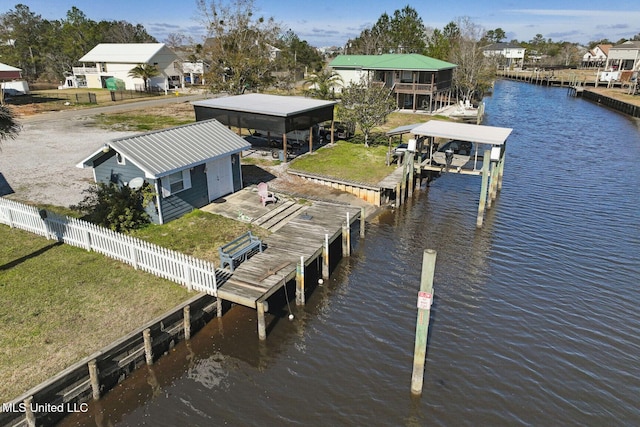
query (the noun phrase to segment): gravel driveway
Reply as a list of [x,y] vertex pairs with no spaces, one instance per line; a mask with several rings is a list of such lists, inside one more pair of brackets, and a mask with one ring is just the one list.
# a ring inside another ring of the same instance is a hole
[[100,113],[129,110],[205,98],[201,95],[172,99],[164,99],[80,110],[46,113],[17,119],[22,126],[22,130],[14,140],[10,139],[2,141],[0,148],[0,196],[20,201],[61,206],[68,206],[79,203],[85,196],[81,193],[94,182],[92,169],[83,169],[75,167],[79,162],[88,157],[105,143],[110,140],[135,134],[135,132],[122,132],[106,130],[91,126],[94,122],[93,116]]
[[93,121],[91,117],[81,116],[49,120],[19,120],[23,128],[15,140],[9,139],[2,142],[0,154],[0,195],[20,201],[66,206],[76,204],[83,199],[82,191],[94,182],[92,169],[77,169],[76,164],[97,150],[104,143],[115,138],[132,135],[132,132],[112,132],[89,126]]

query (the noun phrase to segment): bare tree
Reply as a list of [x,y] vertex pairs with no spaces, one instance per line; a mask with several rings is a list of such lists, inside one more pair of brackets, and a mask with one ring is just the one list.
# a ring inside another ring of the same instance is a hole
[[236,94],[242,93],[248,87],[264,87],[271,83],[271,71],[275,69],[274,47],[281,29],[272,18],[255,17],[254,0],[230,0],[226,3],[214,0],[197,0],[201,18],[208,31],[208,37],[203,47],[204,59],[212,63],[206,79],[211,82],[213,91],[224,91]]
[[459,31],[457,39],[453,41],[450,53],[450,62],[457,64],[453,79],[459,98],[470,100],[479,95],[490,85],[494,71],[488,59],[483,53],[481,49],[480,41],[484,33],[482,27],[474,23],[468,17],[458,18],[456,25]]

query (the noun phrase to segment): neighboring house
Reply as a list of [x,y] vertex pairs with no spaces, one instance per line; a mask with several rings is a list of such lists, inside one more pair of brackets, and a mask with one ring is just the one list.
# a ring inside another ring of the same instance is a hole
[[606,63],[608,56],[609,51],[612,45],[608,44],[602,44],[596,46],[584,54],[582,60],[582,67],[603,67]]
[[21,69],[1,63],[0,64],[0,99],[5,95],[24,95],[29,93],[29,87],[26,81],[22,80]]
[[609,49],[609,53],[605,67],[605,70],[614,71],[620,71],[629,70],[640,71],[640,41],[627,41],[623,43],[615,46],[613,46]]
[[22,77],[21,72],[22,70],[18,68],[2,63],[0,63],[0,80],[4,81],[8,80],[21,79]]
[[126,44],[110,43],[103,43],[96,46],[78,61],[85,64],[81,67],[73,67],[73,76],[66,79],[64,87],[106,88],[106,79],[113,77],[124,81],[127,90],[144,90],[144,82],[142,78],[136,78],[129,76],[130,70],[141,64],[155,65],[161,74],[148,80],[148,84],[150,88],[158,90],[167,90],[173,87],[181,86],[182,71],[178,56],[163,43],[130,43]]
[[[398,109],[422,110],[431,112],[435,109],[438,102],[447,102],[451,98],[453,71],[457,65],[418,54],[385,54],[381,55],[339,55],[328,64],[342,79],[345,86],[358,81],[364,77],[369,78],[373,81],[390,89],[396,98]],[[337,88],[338,93],[342,88]]]
[[488,57],[497,57],[502,60],[500,64],[505,67],[522,67],[524,61],[526,48],[513,43],[500,42],[491,44],[482,48],[483,54]]
[[218,121],[214,119],[176,127],[112,140],[77,165],[79,168],[93,167],[94,180],[99,183],[116,183],[120,185],[140,185],[145,182],[151,185],[156,191],[155,203],[146,209],[154,223],[165,223],[206,205],[212,201],[243,188],[239,154],[252,146],[243,139]]
[[185,61],[181,63],[185,83],[194,84],[205,84],[205,80],[204,75],[209,69],[209,65],[202,61],[191,62]]

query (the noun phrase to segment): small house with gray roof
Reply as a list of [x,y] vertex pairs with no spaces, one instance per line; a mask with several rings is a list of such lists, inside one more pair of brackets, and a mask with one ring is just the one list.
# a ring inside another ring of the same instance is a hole
[[453,72],[457,65],[441,60],[418,54],[383,54],[381,55],[339,55],[329,63],[329,67],[340,75],[345,86],[358,82],[363,78],[369,78],[373,83],[389,88],[396,98],[398,109],[421,110],[431,112],[440,105],[448,105],[450,101],[452,88]]
[[162,224],[177,218],[195,209],[200,208],[213,201],[243,188],[240,158],[241,151],[250,148],[250,144],[218,121],[214,119],[167,129],[111,140],[76,166],[82,168],[93,168],[95,183],[115,183],[121,186],[139,187],[147,183],[155,189],[155,198],[153,206],[149,205],[147,209],[154,223]]

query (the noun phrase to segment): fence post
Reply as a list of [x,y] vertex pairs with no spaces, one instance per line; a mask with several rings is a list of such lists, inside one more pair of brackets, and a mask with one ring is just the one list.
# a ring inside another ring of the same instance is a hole
[[85,241],[86,249],[87,251],[91,251],[91,237],[90,230],[88,229],[86,229],[85,234]]
[[185,260],[181,260],[182,264],[183,267],[185,284],[188,290],[191,291],[192,289],[192,284],[191,273],[189,264],[186,259]]
[[6,208],[9,224],[10,228],[13,228],[13,218],[12,211],[10,207],[8,207]]
[[133,241],[130,245],[131,259],[132,265],[137,271],[138,267],[138,264],[136,247],[134,242]]

